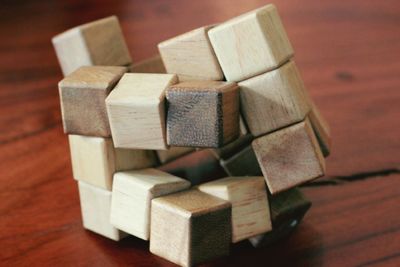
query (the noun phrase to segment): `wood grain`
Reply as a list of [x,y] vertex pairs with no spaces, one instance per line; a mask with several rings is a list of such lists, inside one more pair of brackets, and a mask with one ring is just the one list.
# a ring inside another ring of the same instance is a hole
[[271,4],[239,16],[217,26],[209,31],[210,40],[227,81],[233,81],[238,82],[271,70],[275,68],[293,56],[293,49],[290,43],[275,6]]
[[[331,177],[343,177],[342,183],[330,186],[316,186],[304,189],[305,194],[313,203],[313,207],[290,237],[266,248],[254,249],[247,243],[239,243],[234,245],[230,256],[203,266],[357,266],[365,264],[380,266],[399,266],[400,219],[398,215],[400,176],[394,173],[384,177],[379,174],[399,167],[400,150],[398,117],[399,111],[400,63],[400,42],[398,38],[400,5],[397,0],[375,1],[370,0],[324,1],[311,0],[301,4],[285,0],[274,0],[296,53],[296,63],[311,94],[330,126],[333,148],[327,162],[327,175]],[[178,1],[96,1],[96,5],[75,0],[61,1],[2,1],[0,11],[0,31],[4,37],[0,45],[0,200],[0,266],[27,266],[39,263],[45,266],[150,266],[171,267],[175,265],[149,253],[147,243],[131,236],[117,243],[84,230],[81,224],[78,193],[76,183],[72,178],[67,139],[62,130],[57,83],[63,78],[51,42],[53,36],[75,26],[113,14],[118,16],[135,63],[156,54],[158,42],[207,24],[221,22],[265,4],[262,0],[232,2],[228,0]],[[209,167],[200,169],[196,178],[207,179],[215,175],[210,166],[219,169],[215,161],[208,160]],[[182,170],[197,166],[198,157],[189,156],[191,160],[179,159],[170,165],[182,164]],[[344,182],[362,173],[367,179]],[[209,151],[202,151],[199,156],[204,160]]]
[[232,206],[232,242],[235,243],[240,241],[272,230],[272,226],[265,182],[262,176],[249,176],[245,177],[229,177],[199,185],[198,190],[225,200],[230,202]]
[[236,139],[239,135],[239,91],[237,85],[233,83],[214,81],[191,81],[189,82],[183,82],[169,87],[166,92],[166,97],[168,102],[167,123],[167,141],[169,145],[177,146],[196,147],[213,147],[218,148]]
[[227,255],[229,252],[231,237],[231,204],[228,202],[196,190],[190,190],[185,192],[177,193],[162,197],[152,200],[151,223],[150,250],[153,253],[182,266],[192,266],[219,257]]
[[159,43],[158,46],[159,51],[168,73],[174,73],[178,75],[180,81],[197,80],[223,80],[224,76],[209,40],[208,35],[208,31],[214,26],[205,26],[180,35]]
[[132,63],[131,58],[120,27],[118,18],[115,15],[78,26],[59,34],[51,39],[63,72],[65,77],[77,69],[82,66],[100,65],[107,66],[126,66]]
[[85,182],[98,187],[111,191],[112,187],[113,175],[116,171],[133,170],[146,168],[156,166],[158,162],[154,151],[144,150],[120,149],[114,148],[113,142],[111,138],[91,137],[75,135],[69,135],[68,138],[70,146],[71,160],[74,179]]
[[115,147],[122,148],[147,149],[167,149],[165,127],[165,91],[167,87],[177,82],[177,76],[174,74],[150,74],[126,73],[121,79],[114,89],[106,99],[107,111],[110,123],[111,130]]
[[240,89],[241,111],[252,135],[256,136],[260,136],[289,125],[303,120],[310,111],[310,107],[309,103],[304,97],[305,87],[294,61],[290,61],[274,70],[257,76],[239,83]]
[[124,67],[114,67],[93,66],[89,67],[82,67],[77,70],[59,82],[59,90],[64,132],[70,134],[75,134],[92,136],[109,137],[111,133],[105,104],[105,100],[107,96],[122,76],[128,70]]
[[180,178],[155,169],[143,169],[143,170],[119,172],[115,173],[114,177],[112,195],[110,220],[111,224],[118,229],[142,239],[149,240],[150,234],[151,199],[186,189],[190,187],[190,182]]
[[317,140],[310,123],[308,119],[304,121],[282,129],[267,135],[255,139],[252,143],[253,148],[269,189],[272,194],[276,194],[312,180],[319,177],[323,176],[325,171],[325,162]]

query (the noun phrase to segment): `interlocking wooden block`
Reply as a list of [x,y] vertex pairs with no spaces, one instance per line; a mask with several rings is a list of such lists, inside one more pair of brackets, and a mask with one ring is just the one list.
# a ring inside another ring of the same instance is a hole
[[198,188],[201,191],[231,202],[232,206],[232,242],[235,243],[253,236],[270,231],[272,228],[268,204],[267,193],[265,186],[265,182],[262,176],[256,177],[229,177],[200,185]]
[[159,159],[162,164],[164,164],[174,160],[178,158],[186,155],[190,153],[195,151],[195,149],[194,148],[186,147],[170,147],[169,149],[165,150],[158,150],[157,153]]
[[117,16],[112,16],[82,25],[71,29],[54,37],[52,41],[54,47],[64,75],[65,76],[71,73],[82,66],[102,65],[103,66],[127,66],[131,64],[131,58],[122,33]]
[[59,89],[64,133],[94,136],[109,137],[111,133],[105,105],[105,99],[114,86],[126,71],[126,67],[109,67],[91,66],[89,67],[82,67],[77,70],[62,80],[59,84]]
[[231,157],[226,159],[220,159],[220,163],[223,168],[228,175],[233,176],[262,176],[262,172],[253,149],[250,145],[235,154]]
[[157,55],[150,58],[134,64],[131,67],[131,68],[130,72],[135,73],[158,73],[162,74],[166,73],[166,70],[160,55]]
[[151,221],[150,250],[153,253],[177,264],[184,266],[192,266],[217,257],[228,255],[231,241],[231,206],[229,202],[223,200],[196,190],[191,190],[157,198],[152,200]]
[[172,74],[147,74],[127,73],[121,79],[117,85],[107,98],[106,103],[114,143],[116,147],[125,148],[150,149],[158,150],[167,148],[165,133],[165,91],[167,87],[177,82],[177,76]]
[[91,185],[79,180],[78,185],[80,200],[82,218],[83,222],[83,226],[87,229],[111,239],[112,239],[117,241],[128,235],[127,234],[119,230],[110,224],[110,214],[111,196],[111,192]]
[[114,174],[113,188],[112,193],[111,216],[111,224],[117,228],[142,239],[148,240],[150,233],[150,221],[151,199],[186,189],[190,187],[190,182],[156,169],[144,169],[144,170],[120,172]]
[[241,114],[239,117],[239,123],[240,135],[243,136],[248,134],[249,133],[245,122]]
[[223,80],[224,76],[217,60],[214,52],[209,40],[207,33],[213,26],[205,26],[173,38],[163,42],[158,45],[159,50],[167,71],[169,73],[177,73],[180,81],[191,80]]
[[308,116],[313,128],[324,156],[325,157],[329,156],[331,149],[331,144],[330,129],[329,125],[325,119],[320,112],[317,106],[313,103],[312,102],[311,109],[311,110]]
[[118,171],[139,169],[151,167],[157,165],[157,158],[154,151],[144,150],[120,149],[114,148],[113,143],[111,138],[91,137],[75,135],[69,135],[69,140],[73,173],[74,178],[104,189],[111,190],[112,186],[112,180],[114,172]]
[[270,232],[250,238],[249,240],[255,248],[269,245],[280,239],[284,238],[290,234],[298,225],[311,206],[311,202],[303,195],[299,189],[293,187],[293,189],[280,193],[269,198],[271,214],[271,218],[273,226],[273,230]]
[[325,162],[317,140],[308,119],[301,122],[256,139],[252,142],[252,146],[255,152],[262,171],[268,186],[270,193],[275,194],[324,175],[325,169]]
[[253,138],[250,134],[246,134],[246,135],[241,136],[235,140],[219,148],[211,149],[210,150],[217,159],[228,159],[238,153],[249,145],[250,145]]
[[239,135],[239,93],[237,84],[217,81],[191,81],[177,84],[169,87],[166,94],[168,102],[167,129],[167,140],[169,145],[179,146],[200,147],[219,147],[236,139]]
[[305,86],[294,62],[290,61],[277,69],[272,71],[249,79],[239,83],[240,89],[241,110],[250,131],[254,136],[259,136],[289,125],[303,120],[310,110],[310,106],[308,102],[304,97]]
[[271,4],[266,6],[242,15],[217,26],[208,32],[210,40],[216,54],[227,81],[241,81],[271,70],[277,67],[292,57],[294,53],[277,11],[274,5]]

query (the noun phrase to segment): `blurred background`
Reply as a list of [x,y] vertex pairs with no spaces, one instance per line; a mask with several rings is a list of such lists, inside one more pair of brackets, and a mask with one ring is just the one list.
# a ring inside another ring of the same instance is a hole
[[67,139],[62,132],[61,118],[57,85],[62,76],[51,41],[53,36],[75,26],[114,14],[118,16],[134,63],[156,54],[158,42],[201,26],[220,22],[269,3],[274,3],[277,7],[295,51],[295,59],[308,89],[331,126],[333,147],[331,156],[327,160],[327,177],[310,185],[304,191],[315,204],[296,233],[273,248],[256,250],[241,244],[234,248],[232,257],[209,264],[213,266],[264,266],[268,263],[275,265],[308,266],[346,266],[387,265],[396,266],[400,265],[400,212],[398,204],[400,199],[400,29],[400,2],[396,0],[375,1],[371,0],[324,1],[316,0],[277,0],[273,1],[251,0],[210,0],[194,1],[172,0],[124,1],[44,1],[1,0],[0,5],[0,248],[0,265],[6,266],[35,264],[52,265],[98,265],[169,266],[173,264],[150,255],[144,242],[132,239],[116,244],[83,231],[80,222],[78,193],[71,172]]

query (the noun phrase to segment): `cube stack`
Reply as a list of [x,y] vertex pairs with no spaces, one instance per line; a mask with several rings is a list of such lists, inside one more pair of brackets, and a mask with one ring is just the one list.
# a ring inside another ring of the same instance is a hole
[[[299,223],[312,204],[296,187],[324,175],[326,157],[330,152],[329,128],[306,90],[293,58],[294,53],[274,4],[268,5],[217,25],[208,25],[158,44],[160,55],[138,64],[133,64],[116,17],[110,17],[74,28],[53,38],[53,43],[65,77],[59,84],[64,132],[69,135],[73,174],[79,187],[83,224],[85,228],[114,240],[130,235],[150,241],[150,252],[182,266],[191,266],[229,254],[230,245],[247,239],[256,247],[268,245],[290,233]],[[156,168],[190,153],[195,153],[197,148],[211,150],[229,176],[224,178],[194,186],[187,180],[162,171]]]

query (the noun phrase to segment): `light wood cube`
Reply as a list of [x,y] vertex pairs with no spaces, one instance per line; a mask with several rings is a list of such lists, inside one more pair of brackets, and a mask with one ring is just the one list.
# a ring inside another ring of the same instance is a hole
[[165,74],[166,70],[160,55],[155,55],[155,56],[134,64],[131,67],[131,68],[130,72],[135,73],[156,73]]
[[224,76],[217,60],[214,52],[209,40],[207,33],[213,26],[207,26],[196,29],[163,42],[158,45],[159,50],[167,71],[169,73],[177,73],[180,81],[191,80],[223,80]]
[[150,233],[150,221],[151,199],[186,189],[190,187],[190,182],[156,169],[144,169],[144,170],[120,172],[115,173],[113,183],[111,211],[111,224],[117,228],[142,239],[148,240]]
[[251,144],[254,150],[270,192],[274,194],[287,190],[300,184],[302,184],[324,175],[325,169],[325,162],[317,140],[309,121],[307,120],[255,139]]
[[123,149],[114,148],[113,143],[111,138],[91,137],[75,135],[69,135],[69,140],[73,173],[74,179],[79,180],[104,189],[111,190],[113,174],[117,171],[139,169],[151,167],[157,165],[157,159],[154,151]]
[[214,81],[191,81],[177,84],[169,87],[166,94],[168,102],[167,129],[167,141],[169,145],[189,147],[219,147],[236,139],[239,135],[239,93],[237,85],[233,83]]
[[162,164],[164,164],[172,161],[176,159],[186,155],[190,153],[195,151],[195,149],[194,148],[186,147],[170,147],[169,149],[165,150],[158,150],[157,153],[159,159]]
[[93,66],[89,67],[82,67],[77,70],[62,80],[59,84],[59,90],[61,106],[63,127],[65,133],[93,136],[109,137],[111,133],[105,105],[105,99],[118,81],[127,70],[125,67],[108,67]]
[[153,253],[177,264],[184,266],[192,266],[217,257],[228,255],[231,241],[231,206],[229,202],[223,200],[196,190],[191,190],[157,198],[152,200],[151,221],[150,250]]
[[272,71],[249,79],[239,83],[240,89],[241,110],[250,131],[254,136],[259,136],[303,120],[310,110],[310,106],[307,100],[304,96],[305,87],[300,75],[294,62],[290,61],[277,69]]
[[172,74],[147,74],[127,73],[121,79],[117,85],[107,98],[106,103],[113,138],[115,146],[121,148],[152,149],[156,150],[167,148],[165,133],[165,91],[167,87],[177,82],[177,76]]
[[116,241],[119,240],[128,235],[127,234],[119,230],[110,224],[110,216],[111,196],[111,192],[88,184],[79,180],[78,185],[80,199],[81,211],[83,223],[84,228]]
[[229,176],[262,176],[262,172],[253,149],[250,145],[235,154],[231,157],[226,159],[221,159],[220,162],[221,165],[225,171]]
[[331,139],[330,128],[328,123],[322,115],[319,110],[315,103],[312,103],[311,110],[308,116],[313,128],[317,138],[323,154],[325,158],[326,157],[330,155],[331,147]]
[[294,52],[277,11],[274,5],[270,4],[268,5],[237,17],[215,27],[208,32],[210,40],[227,81],[241,81],[271,70],[279,66],[293,56]]
[[270,231],[272,228],[268,204],[267,193],[265,186],[265,182],[262,176],[254,177],[229,177],[200,185],[198,188],[201,191],[231,202],[232,206],[232,242],[235,243],[253,236]]
[[280,193],[269,198],[271,214],[271,218],[273,226],[273,231],[250,238],[249,240],[254,247],[261,247],[269,245],[289,235],[299,224],[306,213],[311,208],[311,203],[302,193],[299,189],[293,187],[293,189]]
[[64,75],[65,77],[82,66],[102,65],[105,66],[127,66],[131,64],[131,59],[130,54],[125,42],[117,16],[112,16],[106,18],[94,21],[71,29],[54,37],[52,41],[54,47]]

